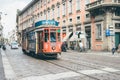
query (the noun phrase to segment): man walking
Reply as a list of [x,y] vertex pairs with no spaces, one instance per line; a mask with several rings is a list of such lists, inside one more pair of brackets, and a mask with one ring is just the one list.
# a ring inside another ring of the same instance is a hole
[[115,50],[115,45],[113,41],[112,42],[112,54],[114,55],[116,48]]
[[83,44],[81,40],[79,42],[80,52],[84,51],[83,50]]

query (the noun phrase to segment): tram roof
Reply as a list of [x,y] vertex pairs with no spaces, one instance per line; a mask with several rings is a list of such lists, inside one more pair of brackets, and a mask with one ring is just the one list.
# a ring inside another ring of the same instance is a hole
[[58,28],[59,28],[59,26],[49,25],[42,25],[35,28],[53,28],[51,27],[55,28],[53,27]]

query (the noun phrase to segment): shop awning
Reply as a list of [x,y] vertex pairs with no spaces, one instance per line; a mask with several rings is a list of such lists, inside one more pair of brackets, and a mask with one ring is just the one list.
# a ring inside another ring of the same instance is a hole
[[78,37],[78,33],[81,31],[77,31],[75,32],[74,32],[72,37],[71,37],[69,41],[77,41],[81,39],[79,38]]
[[68,32],[70,33],[67,33],[65,37],[64,37],[62,41],[63,41],[63,42],[68,40],[69,36],[73,33],[72,32]]

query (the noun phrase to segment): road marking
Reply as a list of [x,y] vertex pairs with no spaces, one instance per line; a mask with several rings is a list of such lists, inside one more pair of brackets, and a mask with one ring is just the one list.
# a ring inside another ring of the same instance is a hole
[[78,72],[88,75],[94,74],[107,73],[107,72],[99,70],[93,69],[95,70],[82,70]]
[[106,67],[108,68],[105,68],[101,69],[109,72],[116,72],[120,71],[120,70],[119,70],[112,68]]
[[63,72],[65,73],[52,74],[45,75],[41,76],[33,76],[22,79],[19,80],[55,80],[63,78],[67,78],[72,77],[80,76],[80,74],[73,72]]
[[7,58],[5,52],[4,54],[4,50],[3,52],[1,49],[2,59],[4,70],[6,80],[16,80],[16,77],[15,73],[12,68]]
[[[106,74],[110,72],[116,72],[120,71],[120,70],[112,68],[107,67],[103,68],[102,68],[98,70],[97,69],[87,70],[81,70],[77,72],[83,73],[81,74],[75,72],[69,71],[71,72],[66,72],[55,74],[51,74],[40,76],[32,76],[20,79],[18,80],[51,80],[55,80],[63,78],[68,78],[80,76],[84,76],[82,74],[90,75],[95,74],[99,74],[106,73]],[[17,80],[19,79],[17,79],[15,74],[6,56],[3,50],[1,53],[2,54],[2,58],[4,70],[5,74],[6,80]],[[102,71],[103,70],[105,71]],[[106,72],[107,71],[109,72]]]
[[[82,74],[90,75],[95,74],[101,74],[105,73],[106,74],[110,72],[115,72],[120,71],[120,70],[118,70],[113,68],[105,67],[107,68],[98,69],[100,70],[95,69],[89,70],[81,70],[77,72],[83,73],[81,74],[74,72],[70,71],[72,72],[66,72],[55,74],[51,74],[40,76],[32,76],[21,79],[18,80],[55,80],[64,78],[68,78],[80,76],[84,76]],[[106,71],[101,71],[104,70]],[[107,71],[109,72],[106,72]]]
[[85,53],[88,54],[93,55],[97,55],[109,57],[117,57],[115,58],[120,57],[120,55],[118,54],[111,55],[113,54],[111,53],[104,53],[100,52],[102,53]]

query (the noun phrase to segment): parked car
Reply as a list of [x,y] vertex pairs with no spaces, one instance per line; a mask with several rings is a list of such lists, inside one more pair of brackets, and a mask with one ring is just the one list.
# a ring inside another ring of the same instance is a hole
[[20,47],[17,45],[20,45],[16,42],[12,42],[11,45],[11,49],[18,49]]

